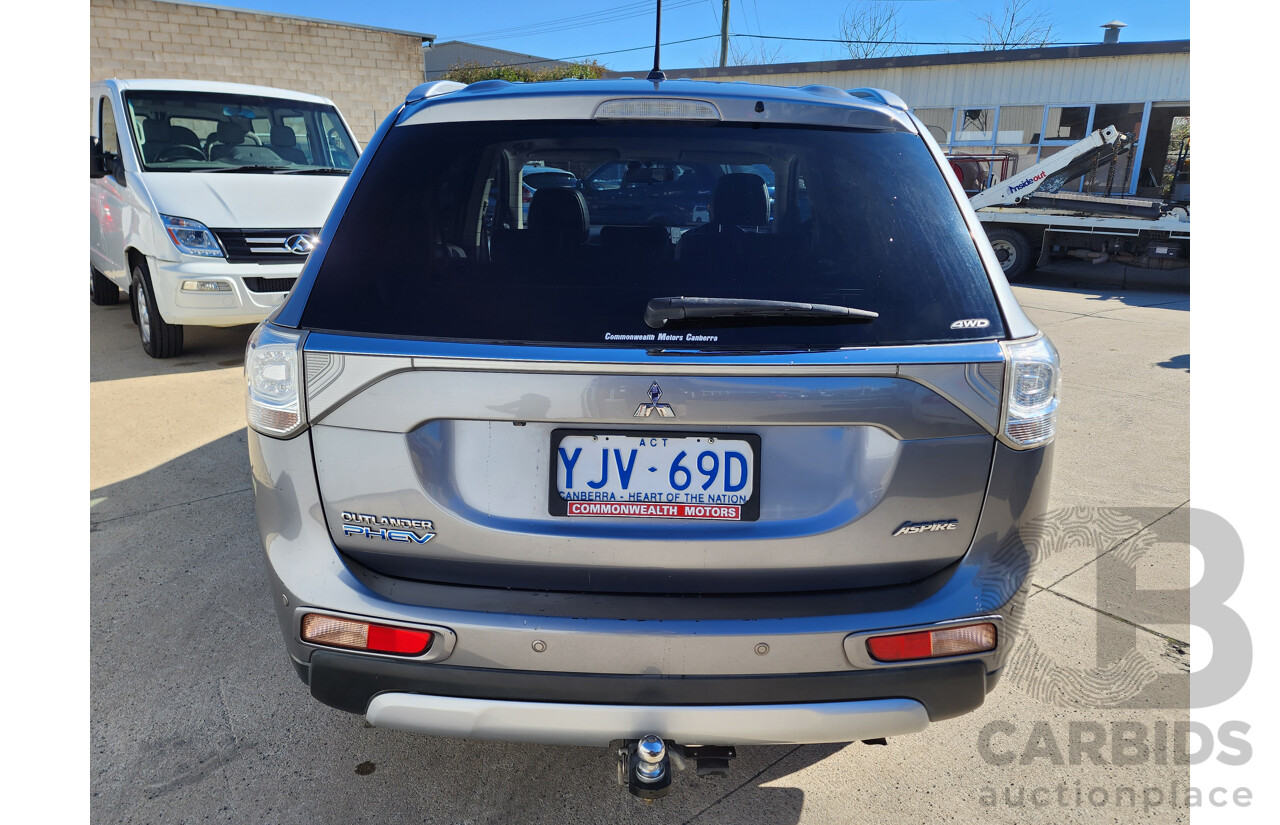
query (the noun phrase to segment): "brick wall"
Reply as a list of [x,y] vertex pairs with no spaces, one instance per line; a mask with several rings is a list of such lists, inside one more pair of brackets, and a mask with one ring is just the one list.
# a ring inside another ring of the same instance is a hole
[[381,121],[423,77],[420,37],[252,13],[145,0],[91,0],[91,80],[110,78],[175,78],[250,83],[322,95],[334,100],[363,146]]

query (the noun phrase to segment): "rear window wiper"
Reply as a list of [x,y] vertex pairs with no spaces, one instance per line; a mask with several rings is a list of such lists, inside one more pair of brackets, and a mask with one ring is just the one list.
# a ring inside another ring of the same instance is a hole
[[644,318],[647,327],[661,329],[670,321],[684,321],[703,318],[798,318],[837,319],[849,322],[868,322],[879,317],[877,312],[836,305],[803,303],[776,300],[680,296],[652,298],[647,305]]

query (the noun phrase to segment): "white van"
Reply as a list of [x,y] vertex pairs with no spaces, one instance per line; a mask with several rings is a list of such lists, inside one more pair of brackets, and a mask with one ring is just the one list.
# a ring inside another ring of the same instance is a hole
[[175,357],[183,348],[183,325],[229,326],[259,322],[280,304],[296,280],[326,218],[359,155],[359,147],[334,103],[325,97],[266,87],[204,81],[111,79],[91,84],[91,299],[98,305],[116,304],[126,292],[145,352],[155,358]]

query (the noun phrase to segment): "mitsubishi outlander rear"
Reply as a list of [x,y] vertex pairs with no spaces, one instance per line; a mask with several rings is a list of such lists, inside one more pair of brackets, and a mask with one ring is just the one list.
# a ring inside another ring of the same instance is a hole
[[[642,769],[664,747],[712,761],[745,744],[843,742],[911,733],[977,708],[996,682],[1011,644],[1033,527],[1045,512],[1058,401],[1058,355],[1016,304],[983,232],[934,140],[898,98],[886,92],[673,81],[568,81],[525,85],[492,81],[420,86],[383,124],[354,170],[288,300],[250,339],[246,360],[250,445],[257,510],[275,607],[291,662],[316,699],[385,727],[451,737],[597,745],[623,739]],[[578,180],[536,189],[525,211],[523,173],[537,166],[565,170]],[[591,174],[616,163],[615,179]]]

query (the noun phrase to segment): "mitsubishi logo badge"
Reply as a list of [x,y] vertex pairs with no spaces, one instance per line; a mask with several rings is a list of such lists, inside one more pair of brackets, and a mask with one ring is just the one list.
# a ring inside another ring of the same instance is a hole
[[659,402],[663,391],[658,383],[654,381],[649,388],[648,393],[651,399],[649,403],[640,403],[632,417],[647,417],[655,412],[661,417],[672,418],[676,417],[671,405]]

